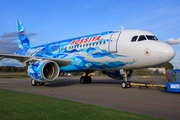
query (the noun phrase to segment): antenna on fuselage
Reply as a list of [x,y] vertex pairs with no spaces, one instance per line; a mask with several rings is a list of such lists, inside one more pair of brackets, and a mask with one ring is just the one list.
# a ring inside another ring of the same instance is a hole
[[121,24],[121,28],[124,29],[124,28]]

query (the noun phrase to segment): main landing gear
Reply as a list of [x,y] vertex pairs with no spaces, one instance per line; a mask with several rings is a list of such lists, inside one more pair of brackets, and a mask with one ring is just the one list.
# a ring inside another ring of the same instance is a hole
[[120,72],[123,76],[124,80],[121,85],[122,88],[128,88],[132,87],[130,84],[130,83],[127,78],[127,74],[126,70],[120,70]]
[[32,79],[31,80],[31,85],[33,86],[37,86],[39,83],[39,86],[42,86],[46,84],[43,82],[37,82],[36,80]]
[[81,85],[82,84],[87,83],[91,83],[92,81],[91,77],[87,75],[90,73],[86,73],[86,75],[81,77],[80,80]]

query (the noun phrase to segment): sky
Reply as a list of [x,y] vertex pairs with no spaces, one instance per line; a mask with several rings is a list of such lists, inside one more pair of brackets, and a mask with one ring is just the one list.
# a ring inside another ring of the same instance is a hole
[[[175,57],[169,62],[173,64],[174,68],[180,68],[180,0],[22,0],[0,0],[0,53],[13,53],[16,51],[18,51],[16,25],[16,19],[21,19],[23,23],[31,43],[34,46],[62,40],[97,33],[113,30],[121,29],[121,25],[126,29],[140,29],[148,31],[153,33],[160,41],[165,42],[169,44],[175,49],[176,53]],[[22,66],[22,64],[16,60],[10,59],[4,59],[0,61],[0,66],[7,65]]]

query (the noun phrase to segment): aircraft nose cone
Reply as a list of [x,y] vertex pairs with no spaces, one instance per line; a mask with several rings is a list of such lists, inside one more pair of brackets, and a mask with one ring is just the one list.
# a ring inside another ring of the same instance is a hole
[[163,46],[162,44],[162,49],[160,53],[160,59],[164,61],[165,62],[167,62],[174,58],[175,54],[175,50],[169,45],[165,43],[164,44]]

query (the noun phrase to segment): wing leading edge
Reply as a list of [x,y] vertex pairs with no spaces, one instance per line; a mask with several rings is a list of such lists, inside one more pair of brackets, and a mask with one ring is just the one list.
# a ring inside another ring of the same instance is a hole
[[70,59],[66,59],[56,58],[49,58],[41,57],[27,56],[20,55],[10,54],[0,54],[0,60],[4,58],[7,58],[16,59],[23,63],[24,67],[25,66],[27,65],[25,63],[29,61],[34,61],[43,60],[43,59],[55,61],[59,66],[60,67],[69,65],[71,61]]

